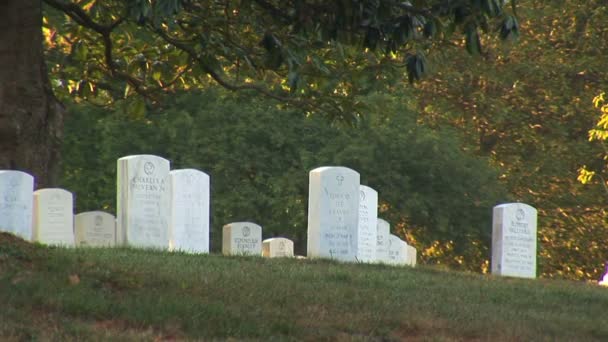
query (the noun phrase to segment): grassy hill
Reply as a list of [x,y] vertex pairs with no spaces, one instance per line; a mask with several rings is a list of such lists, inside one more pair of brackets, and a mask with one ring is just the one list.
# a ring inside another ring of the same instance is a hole
[[130,249],[77,249],[51,248],[27,243],[8,234],[0,233],[0,340],[48,339],[59,340],[134,340],[231,339],[286,340],[437,340],[608,340],[607,310],[608,306],[608,289],[589,284],[568,281],[515,279],[451,272],[423,266],[417,268],[343,264],[324,260],[266,259],[255,257],[225,257],[217,255],[194,255]]

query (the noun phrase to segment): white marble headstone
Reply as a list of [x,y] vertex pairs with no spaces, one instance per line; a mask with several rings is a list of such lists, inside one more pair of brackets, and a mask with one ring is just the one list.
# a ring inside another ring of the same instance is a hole
[[73,209],[73,198],[72,193],[63,189],[55,188],[47,188],[35,191],[33,199],[33,218],[32,241],[53,245],[74,246]]
[[408,244],[407,247],[407,259],[408,265],[412,266],[412,267],[416,266],[417,262],[417,252],[416,248]]
[[262,252],[262,227],[254,223],[248,222],[236,222],[228,224],[223,227],[222,246],[222,253],[225,255],[254,255],[261,256]]
[[493,210],[492,258],[492,273],[497,275],[528,278],[536,278],[537,238],[537,210],[533,207],[527,204],[521,203],[508,203],[495,206]]
[[357,261],[362,262],[373,262],[376,260],[377,238],[377,219],[378,193],[371,187],[360,185],[358,230],[358,234],[356,235],[357,251]]
[[293,241],[285,238],[272,238],[262,241],[262,256],[272,258],[279,257],[294,257],[293,247],[294,247]]
[[407,243],[398,237],[390,233],[388,241],[388,263],[395,265],[408,265],[408,256]]
[[382,263],[389,263],[388,248],[390,232],[390,224],[386,221],[382,219],[378,218],[377,221],[377,233],[376,256],[376,261]]
[[321,167],[310,171],[309,177],[308,229],[307,244],[307,257],[333,258],[342,261],[355,262],[357,247],[355,238],[357,233],[359,210],[359,191],[360,175],[355,171],[345,167]]
[[162,207],[166,188],[166,179],[170,168],[169,161],[161,157],[150,155],[134,155],[117,159],[117,245],[126,244],[137,247],[151,247],[164,249],[169,247],[169,236],[166,212]]
[[116,245],[116,221],[114,215],[101,211],[90,211],[77,214],[74,218],[74,225],[75,245],[81,247],[111,247]]
[[33,199],[33,177],[25,172],[10,170],[0,170],[0,231],[10,232],[28,241],[32,239],[32,221]]
[[171,170],[168,176],[166,197],[168,202],[165,206],[168,211],[168,218],[171,250],[176,250],[195,253],[209,253],[209,203],[210,205],[209,177],[206,173],[193,169]]

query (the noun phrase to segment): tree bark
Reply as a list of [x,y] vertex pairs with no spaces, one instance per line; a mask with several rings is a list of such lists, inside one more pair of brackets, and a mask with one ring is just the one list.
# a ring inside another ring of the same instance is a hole
[[11,169],[24,171],[34,175],[37,188],[53,186],[56,182],[60,145],[63,129],[64,109],[53,94],[47,73],[43,52],[42,17],[42,0],[1,0],[0,5],[0,169]]

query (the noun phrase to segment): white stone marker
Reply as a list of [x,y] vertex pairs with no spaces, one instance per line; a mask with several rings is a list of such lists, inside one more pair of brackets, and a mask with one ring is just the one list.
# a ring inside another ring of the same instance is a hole
[[417,252],[416,248],[408,244],[406,248],[407,248],[407,257],[408,265],[415,267],[417,263]]
[[137,247],[151,247],[164,249],[169,247],[168,225],[166,211],[162,208],[163,198],[166,188],[165,182],[170,168],[168,160],[154,155],[134,155],[117,159],[117,245],[125,244]]
[[358,232],[356,236],[357,250],[357,261],[369,263],[376,261],[377,235],[377,219],[378,193],[371,187],[360,185],[359,200]]
[[493,210],[492,258],[492,273],[497,275],[528,278],[536,278],[536,272],[537,226],[537,210],[532,206],[522,203],[508,203],[495,206]]
[[407,243],[398,237],[390,233],[388,241],[388,263],[395,265],[408,265],[408,258]]
[[170,246],[172,250],[177,250],[195,253],[209,253],[209,214],[210,196],[209,177],[206,173],[193,169],[171,170],[168,174],[166,199],[168,200],[166,205],[169,228]]
[[101,211],[90,211],[77,214],[74,218],[74,225],[75,245],[81,247],[111,247],[116,245],[116,220],[114,215]]
[[74,246],[73,209],[73,198],[72,193],[63,189],[55,188],[47,188],[35,191],[33,198],[33,216],[32,241],[53,245]]
[[382,219],[378,218],[377,221],[377,233],[376,256],[376,262],[385,263],[389,262],[388,248],[390,232],[390,224],[386,221]]
[[342,261],[355,262],[357,249],[356,240],[359,212],[359,191],[360,175],[355,171],[345,167],[321,167],[310,171],[309,181],[308,225],[307,248],[307,256],[311,258],[319,257],[336,259]]
[[262,227],[254,223],[248,222],[236,222],[228,224],[223,227],[222,246],[222,253],[225,255],[256,255],[261,256],[262,252]]
[[294,244],[290,239],[284,238],[273,238],[267,239],[262,242],[262,256],[272,258],[279,257],[293,257],[294,255],[293,248]]
[[32,221],[33,199],[33,177],[24,172],[12,170],[0,170],[0,231],[10,232],[28,241],[32,240]]

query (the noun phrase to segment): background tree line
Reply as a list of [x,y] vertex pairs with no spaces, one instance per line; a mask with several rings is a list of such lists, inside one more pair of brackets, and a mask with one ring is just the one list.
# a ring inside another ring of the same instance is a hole
[[[211,176],[211,221],[212,249],[219,251],[222,225],[231,222],[249,220],[263,225],[265,237],[284,236],[294,239],[297,253],[306,254],[308,187],[308,171],[320,166],[344,165],[361,173],[361,182],[379,191],[380,216],[391,222],[393,231],[405,236],[422,251],[422,259],[479,271],[487,267],[488,247],[491,235],[491,207],[509,198],[498,180],[498,172],[489,165],[490,160],[461,151],[462,135],[450,127],[434,130],[417,123],[418,114],[399,98],[384,94],[371,94],[361,100],[379,109],[367,116],[356,129],[339,123],[331,124],[322,116],[308,116],[301,110],[283,108],[279,102],[214,88],[177,94],[163,102],[167,107],[147,111],[144,116],[131,117],[119,104],[113,111],[88,105],[78,105],[71,108],[64,143],[63,185],[76,193],[77,211],[104,209],[114,213],[116,196],[116,160],[124,155],[148,153],[160,155],[172,161],[172,168],[198,168]],[[433,245],[452,245],[451,255],[454,259],[442,258]]]
[[[475,270],[487,270],[491,206],[504,199],[527,202],[539,209],[539,266],[542,276],[581,279],[597,279],[608,256],[605,198],[599,177],[594,186],[577,182],[577,171],[583,163],[591,170],[604,169],[603,147],[588,143],[588,133],[599,117],[590,100],[608,87],[605,77],[608,33],[603,24],[608,8],[602,1],[517,1],[504,8],[496,1],[457,2],[463,7],[443,8],[443,20],[424,20],[412,14],[403,23],[414,30],[392,31],[386,36],[375,35],[395,18],[381,6],[372,9],[381,15],[371,27],[364,16],[350,18],[369,24],[352,36],[339,34],[349,23],[328,21],[317,30],[303,29],[300,44],[277,45],[291,35],[265,14],[262,20],[237,23],[253,29],[235,37],[222,29],[195,42],[197,51],[226,51],[218,61],[203,52],[201,61],[246,84],[269,85],[267,98],[247,85],[237,96],[211,87],[209,70],[195,68],[175,44],[162,45],[150,30],[164,12],[132,12],[146,19],[139,25],[128,19],[113,36],[123,59],[114,66],[146,80],[147,88],[162,82],[172,98],[132,96],[142,91],[124,79],[116,81],[104,67],[103,42],[94,38],[100,35],[49,9],[46,24],[46,56],[56,92],[64,102],[92,102],[103,108],[73,106],[66,126],[63,185],[78,192],[78,209],[112,208],[115,159],[126,154],[150,152],[167,156],[175,167],[194,166],[211,173],[218,201],[213,210],[214,226],[242,215],[273,217],[267,232],[282,232],[302,243],[307,171],[322,164],[339,163],[359,170],[367,184],[379,190],[384,215],[422,251],[424,261]],[[78,2],[95,20],[117,19],[89,0]],[[202,26],[219,26],[226,14],[214,7]],[[226,47],[228,34],[241,45],[264,43],[243,51]],[[255,17],[259,2],[248,2],[240,14]],[[244,69],[237,68],[237,59],[246,64],[245,52],[252,53],[256,60]],[[390,42],[405,37],[401,50],[392,52]],[[201,27],[184,31],[178,38],[190,39]],[[202,92],[184,94],[179,89],[204,88]],[[414,2],[413,8],[427,8],[431,2]],[[277,34],[267,36],[262,29],[265,25]],[[297,101],[272,102],[285,96]],[[219,195],[236,196],[224,203]],[[173,78],[182,74],[194,79]],[[406,79],[419,80],[411,86]]]

